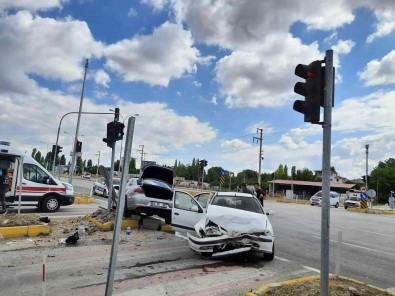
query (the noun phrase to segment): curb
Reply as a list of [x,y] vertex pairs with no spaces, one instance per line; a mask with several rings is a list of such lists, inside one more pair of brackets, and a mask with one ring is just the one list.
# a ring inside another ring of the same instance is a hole
[[162,225],[160,230],[165,232],[174,233],[174,231],[171,226],[172,225]]
[[275,201],[278,202],[287,203],[304,204],[310,204],[310,201],[306,200],[304,200],[298,199],[300,200],[293,199],[279,198],[275,198]]
[[[243,295],[247,296],[251,296],[266,295],[262,293],[264,293],[269,292],[271,288],[273,288],[287,285],[291,285],[295,283],[302,283],[314,280],[320,279],[320,275],[314,275],[316,276],[311,276],[293,279],[280,282],[276,283],[272,283],[264,284],[258,288],[258,289],[253,292],[248,292]],[[385,289],[377,287],[373,285],[368,284],[364,282],[359,281],[352,278],[330,274],[330,279],[341,279],[346,280],[375,289],[379,291],[388,293],[390,295],[395,295],[395,294]]]
[[96,199],[92,197],[75,197],[74,202],[74,204],[86,204],[95,203],[96,201]]
[[347,211],[363,213],[374,214],[380,214],[391,215],[395,215],[395,210],[381,210],[377,209],[361,208],[347,208]]
[[46,235],[50,233],[52,229],[48,226],[44,225],[31,225],[29,226],[18,226],[4,227],[0,227],[0,235],[4,238],[12,238],[28,236],[33,237],[41,235]]
[[[113,222],[109,222],[103,223],[100,222],[94,218],[90,217],[88,217],[87,220],[93,223],[98,227],[99,227],[101,231],[109,231],[113,230]],[[123,220],[121,226],[121,230],[126,230],[128,226],[132,229],[137,229],[139,221],[137,220]]]

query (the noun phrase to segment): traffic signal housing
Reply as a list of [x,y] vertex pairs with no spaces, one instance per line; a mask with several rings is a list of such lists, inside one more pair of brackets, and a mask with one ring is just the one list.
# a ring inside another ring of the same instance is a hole
[[303,114],[304,114],[304,121],[309,122],[313,124],[319,124],[320,118],[320,107],[325,105],[324,104],[325,67],[321,67],[321,61],[318,60],[313,62],[308,65],[298,64],[295,69],[295,75],[305,79],[305,82],[297,82],[294,87],[294,92],[305,97],[305,101],[299,100],[295,101],[293,107],[294,110]]
[[107,124],[107,134],[106,138],[103,138],[103,141],[108,144],[106,145],[111,148],[112,148],[115,141],[114,139],[115,137],[115,126],[116,122],[112,121],[108,123]]
[[77,141],[76,146],[76,150],[75,148],[76,153],[81,152],[82,148],[82,142],[81,141]]
[[114,141],[122,140],[124,135],[124,129],[125,125],[124,124],[120,122],[116,122],[115,125],[115,134]]

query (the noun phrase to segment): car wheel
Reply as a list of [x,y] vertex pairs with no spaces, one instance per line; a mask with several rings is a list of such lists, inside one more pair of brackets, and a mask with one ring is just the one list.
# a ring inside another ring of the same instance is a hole
[[274,259],[275,253],[275,246],[273,242],[272,253],[264,253],[264,260],[271,261]]
[[171,217],[166,217],[165,219],[165,223],[169,225],[171,224]]
[[95,187],[93,187],[92,190],[92,195],[96,195]]
[[335,206],[335,208],[338,208],[339,207],[339,203],[337,202]]
[[60,206],[60,202],[58,198],[55,196],[51,195],[51,196],[46,197],[43,201],[41,205],[41,209],[45,212],[54,212],[58,210]]
[[107,195],[107,191],[105,190],[103,190],[103,197],[109,197]]

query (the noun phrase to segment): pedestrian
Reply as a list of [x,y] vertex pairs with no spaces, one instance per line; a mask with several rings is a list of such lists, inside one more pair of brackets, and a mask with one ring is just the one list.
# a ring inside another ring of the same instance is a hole
[[265,193],[261,188],[259,184],[260,183],[256,183],[255,182],[254,187],[256,194],[257,199],[258,199],[263,207],[264,204],[263,200],[264,200]]
[[3,214],[7,214],[6,206],[5,201],[5,195],[9,188],[7,175],[7,171],[6,169],[2,169],[1,171],[0,169],[1,174],[0,175],[0,201],[2,205],[3,213]]
[[251,190],[248,189],[245,183],[242,183],[240,186],[240,190],[242,193],[246,193],[253,194]]

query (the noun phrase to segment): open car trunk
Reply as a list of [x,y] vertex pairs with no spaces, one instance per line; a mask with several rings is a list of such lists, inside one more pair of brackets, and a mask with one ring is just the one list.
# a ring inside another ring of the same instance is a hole
[[144,191],[146,196],[151,198],[155,198],[167,200],[172,200],[173,196],[172,188],[167,184],[158,180],[145,179],[147,180],[143,180],[143,182],[142,187]]

